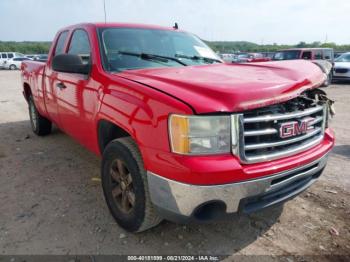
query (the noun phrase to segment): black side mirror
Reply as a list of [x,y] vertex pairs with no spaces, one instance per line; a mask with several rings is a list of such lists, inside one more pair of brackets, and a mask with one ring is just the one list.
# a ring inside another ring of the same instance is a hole
[[83,62],[80,56],[71,54],[61,54],[54,56],[54,57],[52,61],[52,68],[54,71],[70,73],[87,74],[89,74],[91,68],[89,64],[83,64]]

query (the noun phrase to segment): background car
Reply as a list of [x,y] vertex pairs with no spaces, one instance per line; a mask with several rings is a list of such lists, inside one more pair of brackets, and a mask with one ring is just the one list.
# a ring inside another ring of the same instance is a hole
[[263,55],[265,54],[259,53],[249,53],[251,58],[250,58],[249,62],[266,62],[271,60],[271,58],[269,57]]
[[38,54],[33,56],[33,60],[42,62],[46,62],[48,58],[48,55],[46,54]]
[[28,60],[32,60],[32,59],[25,57],[17,57],[15,58],[9,59],[5,61],[4,62],[4,68],[7,69],[13,70],[20,69],[22,61]]
[[262,57],[269,58],[269,60],[272,60],[273,56],[274,56],[275,52],[262,52],[260,53],[264,56]]
[[320,67],[322,71],[326,74],[327,77],[323,85],[325,87],[329,86],[332,81],[333,77],[334,54],[333,48],[293,48],[281,50],[275,53],[272,60],[276,61],[289,60],[296,60],[298,59],[309,60]]
[[20,57],[24,57],[24,55],[20,53],[16,52],[0,52],[0,68],[4,68],[5,61],[6,61],[10,59]]
[[222,53],[224,54],[220,54],[220,57],[226,62],[231,63],[236,61],[237,60],[237,56],[236,54],[228,53]]
[[35,54],[26,54],[25,57],[32,59],[37,55]]
[[293,60],[297,59],[312,60],[327,60],[331,63],[335,62],[334,61],[334,50],[331,48],[293,48],[291,49],[287,49],[281,50],[275,53],[273,57],[273,60]]
[[235,62],[234,60],[233,62],[243,63],[248,62],[264,62],[272,60],[268,57],[265,57],[263,54],[259,53],[239,53]]
[[350,80],[350,52],[348,52],[343,54],[337,58],[335,60],[333,71],[333,79],[336,80]]

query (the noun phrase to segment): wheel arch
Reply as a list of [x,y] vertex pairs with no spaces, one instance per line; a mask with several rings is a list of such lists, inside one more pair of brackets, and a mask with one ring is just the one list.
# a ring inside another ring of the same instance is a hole
[[129,137],[133,138],[133,136],[127,131],[119,125],[109,120],[104,119],[100,119],[98,122],[97,126],[98,144],[99,150],[102,155],[104,151],[104,150],[110,141],[114,140],[115,139],[125,137]]
[[26,82],[24,82],[23,85],[23,93],[26,100],[27,102],[29,99],[29,98],[32,94],[31,88],[29,84]]

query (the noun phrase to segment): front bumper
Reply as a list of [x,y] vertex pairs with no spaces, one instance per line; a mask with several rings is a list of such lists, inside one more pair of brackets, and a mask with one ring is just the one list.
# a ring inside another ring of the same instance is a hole
[[160,215],[164,218],[175,222],[204,221],[209,221],[221,218],[233,213],[250,213],[285,201],[292,198],[300,193],[310,186],[321,174],[327,162],[328,155],[326,153],[322,158],[302,166],[265,177],[235,183],[205,186],[187,184],[168,179],[157,175],[151,172],[147,172],[149,190],[152,202]]

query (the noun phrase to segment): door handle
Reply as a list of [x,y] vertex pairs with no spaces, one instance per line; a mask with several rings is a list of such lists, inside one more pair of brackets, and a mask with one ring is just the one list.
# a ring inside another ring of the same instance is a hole
[[66,86],[61,82],[59,83],[57,83],[56,86],[57,88],[61,89],[61,90],[66,88]]

